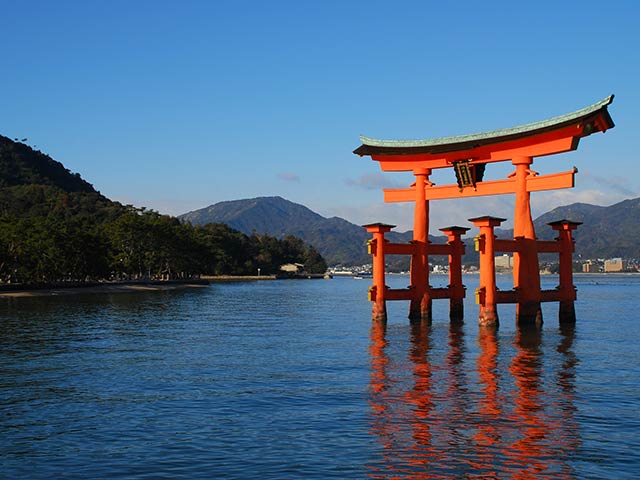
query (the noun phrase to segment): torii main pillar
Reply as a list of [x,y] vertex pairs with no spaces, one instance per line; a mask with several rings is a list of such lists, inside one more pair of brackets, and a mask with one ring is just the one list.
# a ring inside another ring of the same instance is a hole
[[429,182],[428,178],[431,173],[430,169],[421,168],[413,170],[416,179],[415,186],[415,199],[413,241],[416,247],[416,252],[411,256],[410,273],[410,283],[415,292],[410,302],[409,319],[431,321],[432,302],[430,293],[429,284],[428,241],[429,217],[429,203],[426,199],[425,190]]
[[522,246],[519,252],[514,252],[513,268],[514,288],[520,291],[521,301],[516,304],[516,320],[517,324],[534,323],[539,324],[543,321],[540,304],[540,282],[539,267],[535,231],[532,218],[530,204],[530,193],[527,189],[527,178],[535,176],[536,172],[530,169],[533,159],[526,156],[517,156],[512,159],[512,164],[517,168],[512,175],[515,179],[514,238],[520,240]]

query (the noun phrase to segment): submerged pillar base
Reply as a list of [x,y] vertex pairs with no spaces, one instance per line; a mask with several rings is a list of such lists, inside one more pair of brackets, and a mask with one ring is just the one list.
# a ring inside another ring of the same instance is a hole
[[411,300],[409,313],[408,318],[411,320],[419,320],[428,322],[432,322],[432,302],[429,298],[429,300],[422,299],[421,301],[417,300]]
[[520,303],[516,304],[516,323],[519,325],[542,325],[543,321],[541,307],[539,302],[527,302],[525,303]]
[[450,321],[459,321],[463,320],[464,314],[464,305],[462,300],[450,300]]
[[576,323],[576,317],[574,301],[570,300],[568,301],[560,301],[559,308],[559,321],[562,323]]
[[495,305],[493,306],[481,306],[479,316],[479,325],[482,327],[496,327],[499,325],[499,321],[497,311]]
[[372,308],[372,320],[380,322],[380,321],[385,322],[387,319],[386,303],[382,302],[383,303],[374,302]]

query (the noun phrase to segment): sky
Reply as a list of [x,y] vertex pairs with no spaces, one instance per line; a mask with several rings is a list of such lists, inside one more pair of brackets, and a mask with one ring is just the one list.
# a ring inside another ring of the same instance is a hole
[[[0,135],[28,140],[24,142],[63,163],[111,199],[176,215],[228,200],[278,195],[327,216],[339,216],[357,224],[380,222],[395,224],[401,232],[412,228],[413,203],[384,204],[382,188],[407,186],[414,180],[410,174],[381,172],[376,161],[352,153],[360,144],[359,135],[387,139],[424,139],[507,128],[571,112],[616,94],[609,111],[617,127],[582,139],[578,151],[536,159],[532,167],[543,175],[578,167],[575,189],[532,193],[533,218],[557,206],[577,202],[608,205],[640,196],[635,130],[640,114],[640,28],[640,1],[491,2],[301,0],[121,1],[57,1],[0,0],[2,60],[0,71]],[[469,226],[469,217],[487,214],[513,218],[513,195],[430,202],[430,231],[452,224]],[[489,165],[486,179],[505,178],[513,168],[509,163]],[[438,171],[431,179],[438,184],[454,183],[452,171]]]

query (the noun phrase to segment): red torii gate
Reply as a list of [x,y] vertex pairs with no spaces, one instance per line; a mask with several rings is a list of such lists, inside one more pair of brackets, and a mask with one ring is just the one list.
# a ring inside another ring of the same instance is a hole
[[[541,176],[531,169],[532,158],[576,150],[580,139],[596,132],[603,132],[615,126],[606,108],[613,101],[613,94],[603,100],[580,110],[546,120],[516,127],[474,134],[425,140],[379,140],[361,136],[362,145],[353,152],[361,156],[366,155],[379,162],[382,171],[412,171],[416,181],[407,189],[384,189],[384,202],[415,202],[413,240],[410,244],[390,244],[383,237],[394,226],[381,224],[366,225],[367,230],[375,236],[369,246],[373,257],[374,281],[370,291],[374,318],[386,318],[386,300],[405,299],[410,300],[409,318],[431,320],[431,299],[448,297],[451,302],[451,318],[461,316],[464,289],[459,278],[459,260],[464,248],[460,237],[467,229],[451,226],[446,232],[450,242],[442,247],[428,242],[429,200],[462,198],[502,194],[515,194],[514,225],[514,241],[494,240],[493,229],[504,220],[489,216],[470,219],[480,230],[476,245],[480,252],[480,285],[476,298],[480,306],[480,322],[484,324],[498,324],[496,303],[517,303],[516,316],[519,323],[541,321],[540,301],[560,301],[560,320],[576,320],[573,304],[575,296],[571,273],[572,233],[579,223],[563,220],[551,225],[560,232],[557,242],[543,242],[536,240],[530,207],[530,192],[574,187],[575,170]],[[406,290],[391,290],[384,283],[384,254],[411,254],[410,288]],[[560,286],[554,291],[541,292],[538,259],[538,252],[560,252]],[[495,283],[494,255],[496,251],[514,252],[514,291],[498,292]],[[448,254],[450,259],[450,286],[445,289],[434,289],[429,286],[429,254]],[[511,161],[516,170],[504,180],[482,181],[487,163]],[[439,168],[454,168],[457,184],[437,186],[428,180],[432,170]]]

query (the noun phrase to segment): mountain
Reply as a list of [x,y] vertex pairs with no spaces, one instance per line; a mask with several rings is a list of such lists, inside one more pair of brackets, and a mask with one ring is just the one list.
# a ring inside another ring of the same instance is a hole
[[[197,225],[220,221],[246,234],[263,233],[279,237],[288,234],[293,234],[316,248],[330,265],[356,265],[370,263],[370,257],[366,251],[366,242],[371,238],[363,228],[338,217],[325,218],[302,205],[291,202],[280,197],[261,197],[223,202],[178,216],[182,220]],[[609,258],[613,257],[640,258],[640,197],[607,207],[578,203],[557,208],[538,217],[534,222],[539,239],[552,240],[557,234],[546,224],[563,218],[584,223],[575,233],[576,243],[576,253],[585,258]],[[392,232],[386,236],[391,242],[409,242],[412,238],[412,231],[402,233]],[[467,253],[464,260],[468,262],[477,261],[477,255],[473,250],[472,240],[467,237]],[[408,265],[406,257],[398,256],[389,258],[398,267],[404,269]],[[512,238],[513,230],[500,230],[497,235],[502,238]],[[444,236],[430,237],[430,241],[443,244],[446,240]],[[469,234],[474,234],[472,229]]]
[[[274,196],[221,202],[195,211],[189,212],[178,217],[182,220],[197,225],[219,222],[224,223],[246,234],[257,233],[280,237],[286,234],[291,234],[314,246],[326,260],[329,265],[359,265],[371,262],[367,252],[366,243],[371,237],[363,227],[351,223],[339,217],[326,218],[299,204]],[[412,238],[411,232],[392,232],[386,236],[391,242],[409,242]],[[402,257],[392,258],[404,267],[408,267],[408,260]],[[429,237],[433,242],[440,243],[444,242],[444,237]]]
[[211,223],[212,219],[220,223],[224,223],[246,234],[250,234],[254,231],[261,233],[270,232],[275,235],[283,235],[291,232],[291,228],[303,230],[312,227],[326,219],[304,206],[290,202],[280,197],[262,197],[243,200],[221,202],[208,207],[181,215],[179,218],[193,224],[200,224]]
[[34,150],[26,144],[14,141],[0,134],[0,188],[21,185],[44,185],[56,187],[68,192],[98,193],[91,184],[82,179],[79,174],[70,172],[63,164],[40,152]]
[[364,229],[338,217],[326,218],[303,206],[275,196],[221,202],[208,207],[187,213],[177,218],[195,225],[203,225],[209,223],[225,223],[229,226],[246,234],[256,233],[273,235],[279,237],[289,234],[299,237],[316,248],[331,265],[340,264],[365,263],[369,260],[365,246],[369,236]]
[[[573,234],[576,244],[575,254],[587,259],[620,257],[628,259],[640,258],[640,197],[635,199],[628,199],[610,206],[600,206],[583,203],[577,203],[558,207],[534,219],[534,225],[537,237],[542,240],[553,240],[557,234],[546,224],[561,219],[566,219],[582,223]],[[513,230],[496,230],[496,235],[500,238],[513,238]]]
[[640,197],[633,199],[628,199],[610,206],[601,206],[579,203],[558,207],[538,217],[534,222],[537,235],[542,239],[551,239],[555,237],[554,232],[548,227],[547,223],[560,219],[567,219],[584,223],[573,233],[576,241],[576,253],[585,258],[610,258],[614,257],[631,258],[640,258]]

